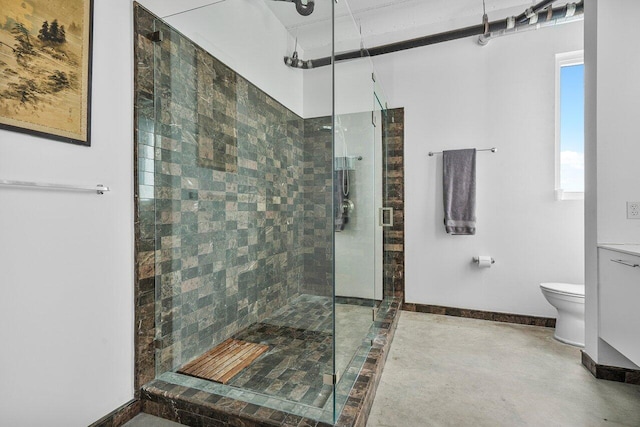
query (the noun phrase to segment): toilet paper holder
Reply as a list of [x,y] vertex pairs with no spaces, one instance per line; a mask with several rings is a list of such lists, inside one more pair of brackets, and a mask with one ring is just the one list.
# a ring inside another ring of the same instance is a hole
[[[479,257],[473,257],[472,260],[474,263],[479,264]],[[491,264],[495,264],[495,261],[492,257],[491,260]]]

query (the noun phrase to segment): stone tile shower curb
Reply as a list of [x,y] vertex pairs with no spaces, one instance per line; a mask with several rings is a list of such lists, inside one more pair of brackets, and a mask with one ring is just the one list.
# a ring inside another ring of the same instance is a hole
[[[204,427],[249,426],[305,426],[328,427],[332,424],[279,410],[274,409],[191,387],[173,384],[160,380],[154,380],[142,388],[142,412],[191,426]],[[341,427],[365,427],[384,366],[397,326],[401,305],[400,298],[389,298],[382,302],[370,334],[373,344],[350,392],[342,412],[335,425]]]

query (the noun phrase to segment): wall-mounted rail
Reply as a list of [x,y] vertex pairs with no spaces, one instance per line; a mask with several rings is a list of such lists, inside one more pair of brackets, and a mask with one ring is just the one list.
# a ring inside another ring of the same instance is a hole
[[60,184],[44,183],[23,181],[7,180],[0,180],[0,186],[19,187],[35,188],[51,190],[81,191],[86,191],[95,192],[100,195],[110,191],[110,188],[100,184],[93,186],[81,186]]
[[[495,147],[491,147],[493,148],[483,149],[477,149],[476,151],[480,152],[481,151],[490,151],[493,153],[497,152],[497,148]],[[441,152],[430,152],[429,151],[428,156],[433,156],[436,154],[440,154],[443,152],[439,151]]]

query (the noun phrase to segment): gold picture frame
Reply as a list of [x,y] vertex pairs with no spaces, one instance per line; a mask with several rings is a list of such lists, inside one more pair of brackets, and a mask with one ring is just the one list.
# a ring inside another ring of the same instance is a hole
[[0,0],[0,102],[0,128],[21,132],[65,142],[87,146],[91,146],[90,131],[93,0]]

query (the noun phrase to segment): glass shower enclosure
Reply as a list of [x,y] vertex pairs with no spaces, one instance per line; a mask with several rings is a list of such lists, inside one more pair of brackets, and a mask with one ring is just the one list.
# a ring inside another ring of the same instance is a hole
[[150,27],[151,49],[140,49],[140,79],[150,79],[151,93],[137,95],[138,120],[147,120],[146,137],[138,136],[138,177],[141,218],[153,223],[153,249],[155,269],[155,378],[329,423],[336,422],[371,345],[370,329],[382,292],[383,158],[382,127],[385,111],[384,97],[369,58],[343,65],[313,63],[315,58],[331,58],[335,48],[348,49],[362,41],[346,2],[324,0],[305,2],[228,0],[200,3],[194,8],[155,0],[146,0],[135,18]]

